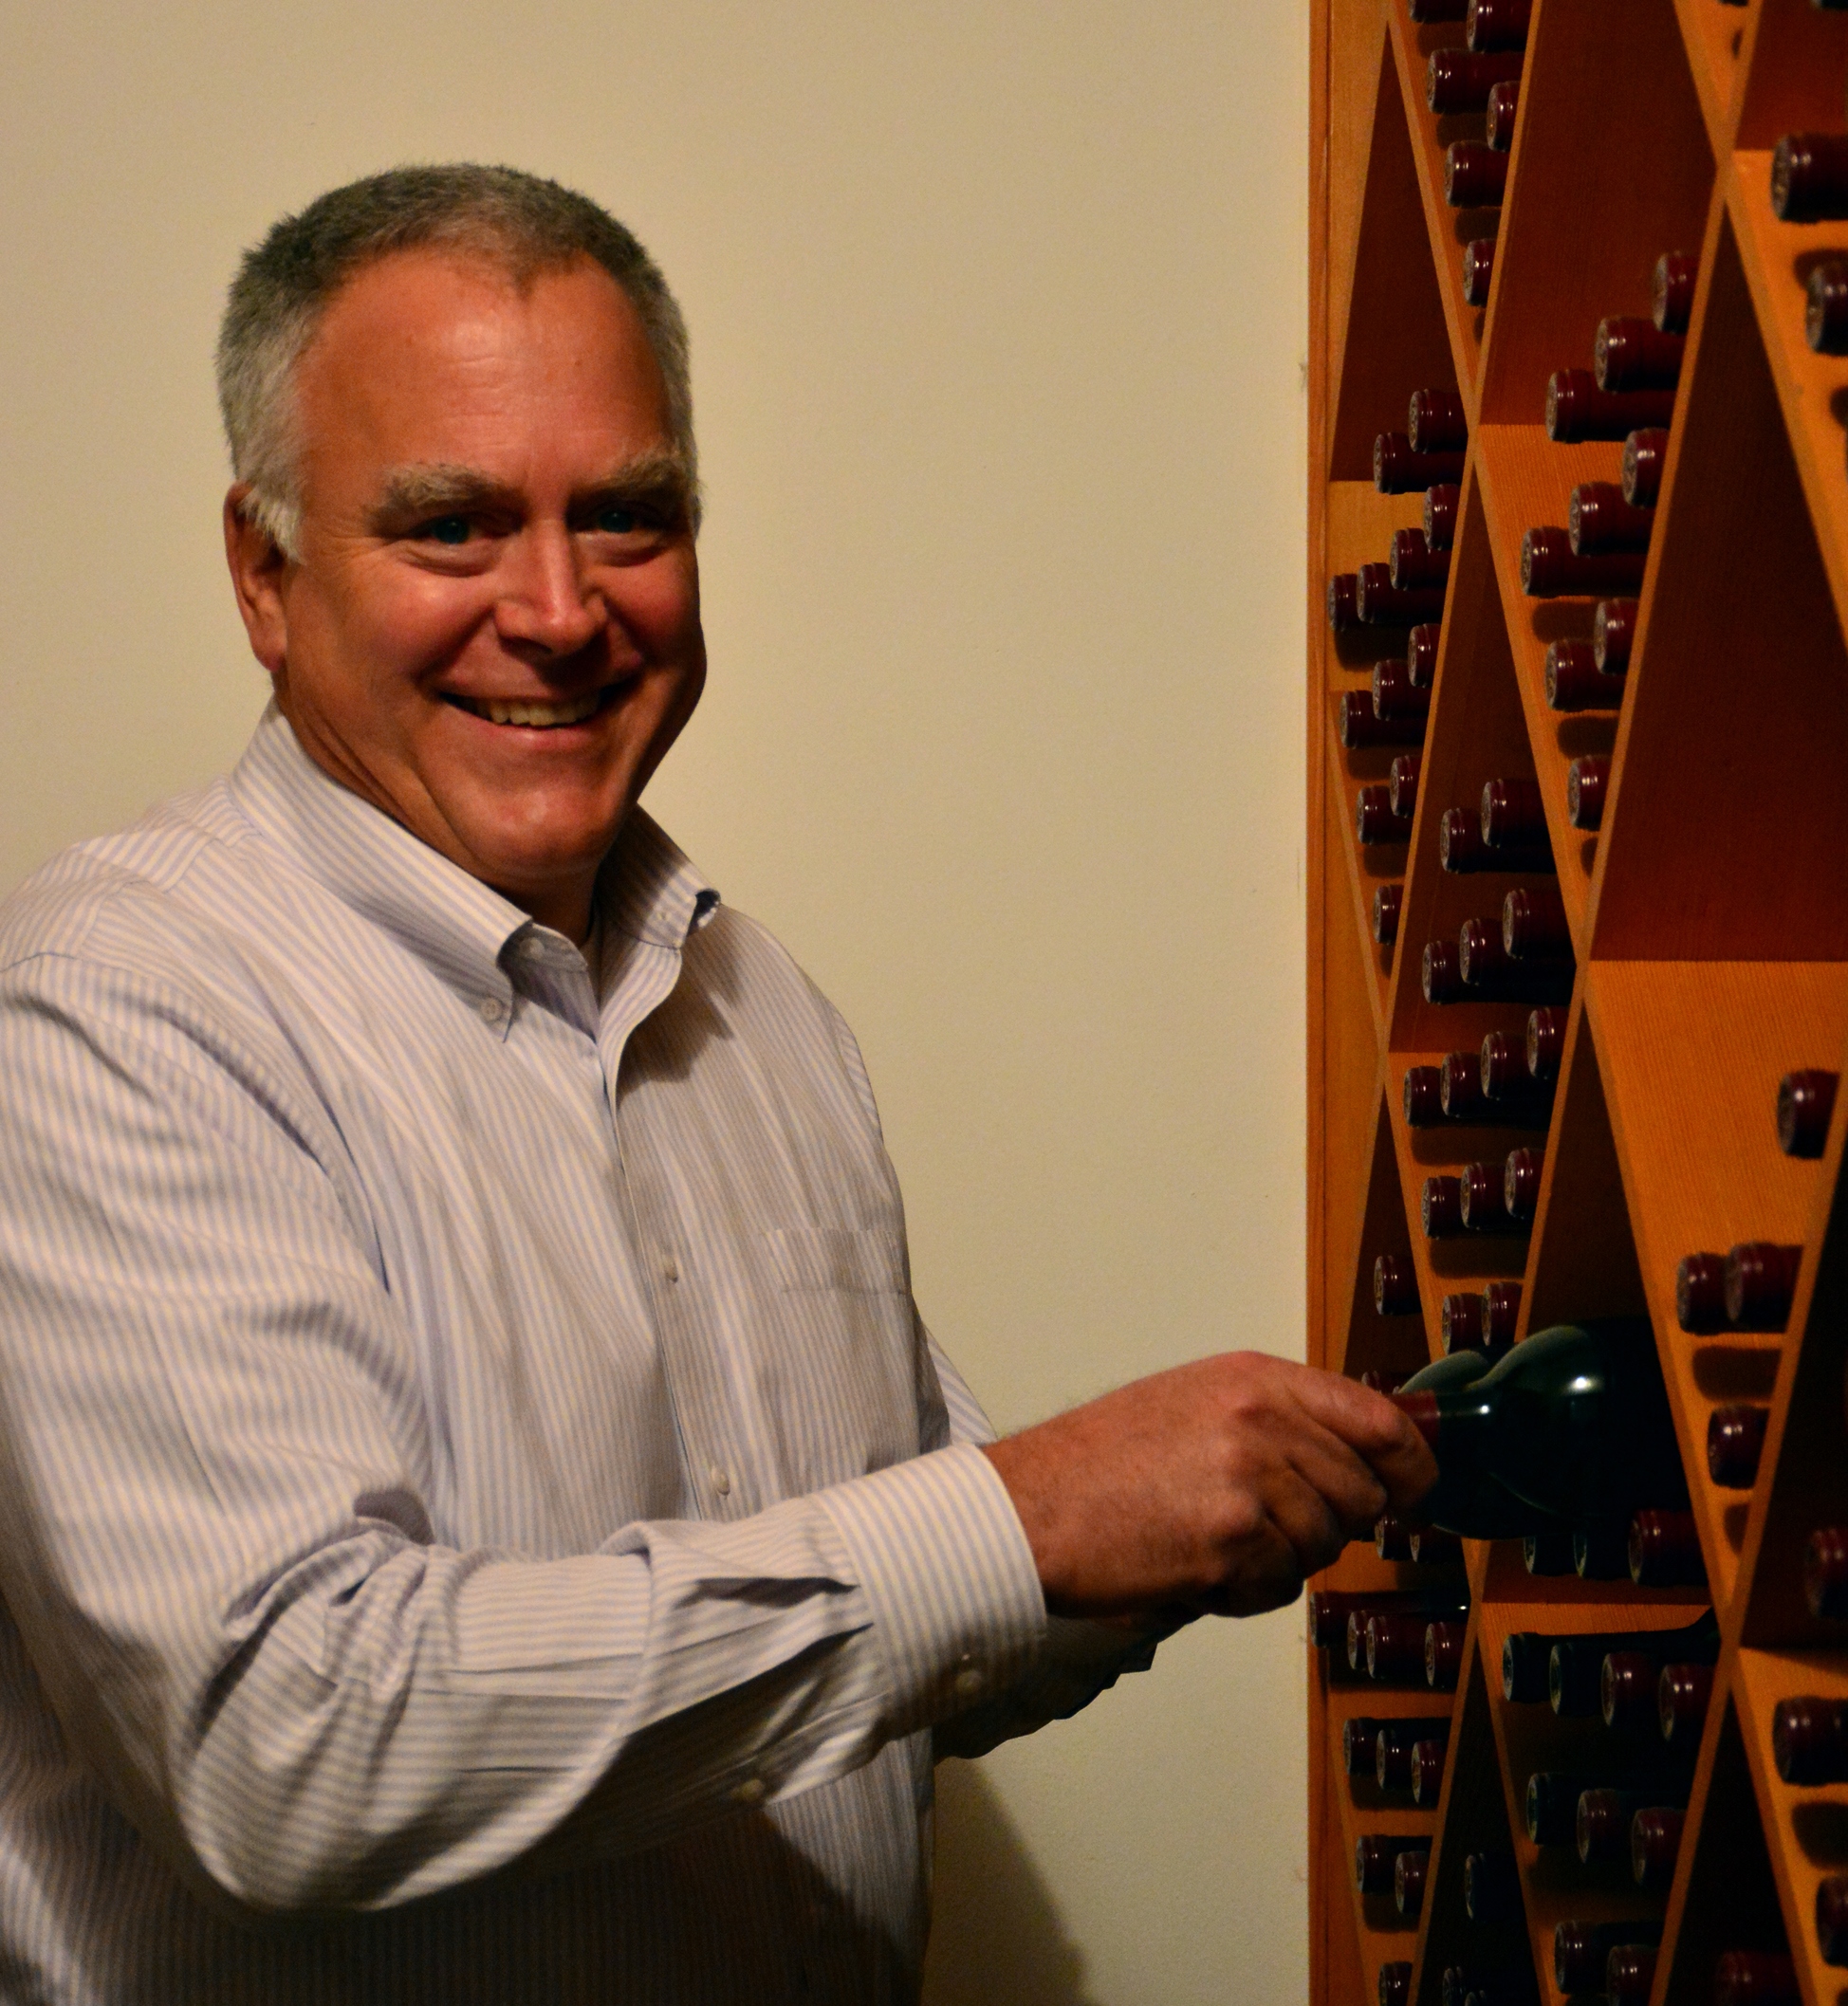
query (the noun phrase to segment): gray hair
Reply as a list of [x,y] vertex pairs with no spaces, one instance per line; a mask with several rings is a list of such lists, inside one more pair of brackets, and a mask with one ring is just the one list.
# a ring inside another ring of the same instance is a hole
[[429,247],[490,258],[522,286],[536,273],[589,258],[608,272],[635,305],[664,379],[671,434],[696,527],[698,504],[687,329],[659,268],[631,231],[589,198],[547,179],[512,168],[455,164],[400,167],[342,186],[275,224],[260,244],[246,252],[228,296],[216,353],[217,388],[235,478],[251,486],[243,508],[287,557],[298,555],[301,500],[293,372],[335,293],[362,267],[396,251]]

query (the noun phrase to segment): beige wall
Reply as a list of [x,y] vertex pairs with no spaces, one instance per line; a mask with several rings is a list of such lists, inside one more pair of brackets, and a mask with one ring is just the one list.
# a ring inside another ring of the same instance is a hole
[[[207,364],[218,298],[238,247],[328,184],[400,158],[502,157],[583,185],[628,219],[661,258],[690,311],[711,507],[703,548],[714,675],[706,704],[651,802],[727,893],[780,930],[860,1031],[911,1203],[915,1268],[925,1311],[1004,1426],[1196,1352],[1240,1341],[1297,1352],[1302,1321],[1301,646],[1307,25],[1297,10],[1204,3],[851,5],[849,0],[299,6],[7,0],[0,326],[9,445],[0,461],[1,889],[55,849],[228,764],[261,702],[216,552],[220,461]],[[1300,1614],[1198,1629],[1087,1717],[943,1776],[936,2001],[1280,2002],[1305,1990]]]

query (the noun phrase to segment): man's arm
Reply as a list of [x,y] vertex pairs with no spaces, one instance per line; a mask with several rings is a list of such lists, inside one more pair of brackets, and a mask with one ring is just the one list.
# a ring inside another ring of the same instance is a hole
[[445,1545],[432,1530],[437,1468],[422,1360],[381,1277],[331,1125],[232,968],[199,966],[166,983],[44,955],[0,983],[0,1578],[42,1684],[75,1750],[151,1843],[199,1888],[260,1909],[368,1908],[454,1886],[544,1845],[546,1861],[652,1846],[720,1814],[828,1782],[971,1701],[961,1669],[1005,1684],[1036,1645],[1044,1611],[1030,1558],[1001,1483],[978,1449],[956,1446],[733,1523],[652,1522],[615,1529],[601,1551],[552,1561]]

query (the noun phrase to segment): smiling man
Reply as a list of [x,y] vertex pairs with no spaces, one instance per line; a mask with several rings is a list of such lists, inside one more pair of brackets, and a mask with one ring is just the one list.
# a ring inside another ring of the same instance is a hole
[[701,693],[696,476],[683,326],[659,274],[631,235],[583,197],[508,169],[405,169],[337,191],[275,227],[232,285],[219,373],[234,469],[224,530],[238,604],[275,698],[233,775],[53,862],[0,915],[0,1989],[50,2001],[873,2001],[915,1998],[926,1929],[932,1760],[1071,1712],[1188,1616],[1274,1607],[1391,1500],[1409,1503],[1432,1475],[1417,1434],[1377,1395],[1257,1353],[1209,1356],[998,1443],[912,1304],[900,1199],[852,1035],[771,938],[724,904],[636,803]]

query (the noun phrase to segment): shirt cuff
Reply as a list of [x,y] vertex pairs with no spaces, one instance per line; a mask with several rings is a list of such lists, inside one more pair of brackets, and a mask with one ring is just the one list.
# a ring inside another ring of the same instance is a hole
[[887,1674],[886,1730],[896,1738],[929,1726],[989,1697],[1014,1680],[1034,1658],[1044,1635],[1047,1616],[1032,1554],[1006,1487],[985,1452],[971,1444],[937,1450],[816,1495],[841,1537],[871,1610]]

